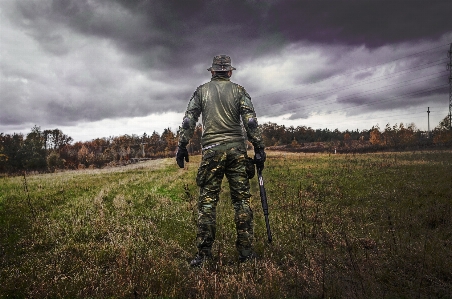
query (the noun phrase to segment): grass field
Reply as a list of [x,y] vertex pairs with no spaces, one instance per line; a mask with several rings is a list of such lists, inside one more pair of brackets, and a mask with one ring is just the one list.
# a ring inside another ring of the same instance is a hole
[[237,262],[233,213],[227,182],[224,181],[218,212],[217,240],[214,246],[214,259],[202,268],[192,270],[187,263],[195,255],[196,208],[197,190],[195,178],[200,156],[191,157],[187,169],[179,169],[173,159],[154,160],[125,167],[0,178],[0,297],[159,298],[452,298],[452,151],[433,151],[350,155],[269,153],[264,174],[269,204],[273,243],[268,245],[256,178],[252,180],[253,205],[255,224],[255,250],[260,256],[260,260],[243,264]]

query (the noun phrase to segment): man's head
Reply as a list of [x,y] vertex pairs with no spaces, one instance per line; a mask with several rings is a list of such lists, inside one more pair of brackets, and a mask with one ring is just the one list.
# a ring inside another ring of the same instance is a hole
[[231,66],[231,59],[229,56],[225,55],[218,55],[213,58],[212,66],[206,70],[213,72],[226,72],[234,70],[236,70],[236,68]]

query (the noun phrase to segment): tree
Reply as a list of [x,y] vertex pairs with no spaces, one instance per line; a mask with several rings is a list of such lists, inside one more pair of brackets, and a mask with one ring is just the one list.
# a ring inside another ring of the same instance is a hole
[[201,151],[202,147],[201,141],[202,133],[202,125],[200,124],[198,124],[195,128],[193,136],[190,140],[189,144],[187,147],[188,151],[191,153],[197,152]]
[[175,134],[169,129],[171,128],[165,128],[161,136],[161,140],[163,144],[165,153],[166,155],[170,153],[168,152],[174,152],[176,149],[177,145],[177,141],[175,137]]
[[22,149],[23,143],[23,135],[14,133],[13,135],[8,135],[10,134],[4,135],[2,132],[0,135],[0,171],[17,171],[23,169],[23,165],[22,161],[23,155]]
[[401,145],[406,146],[410,146],[415,144],[417,140],[419,140],[418,131],[414,123],[411,123],[406,127],[401,124],[400,124],[398,133]]
[[379,126],[378,125],[374,127],[373,126],[370,132],[370,135],[369,140],[372,145],[380,145],[382,141],[382,136],[380,132]]
[[27,136],[21,149],[23,154],[22,163],[24,168],[28,170],[38,170],[46,168],[46,160],[45,139],[43,134],[38,126],[34,126],[31,131]]
[[448,115],[442,120],[441,120],[437,127],[435,129],[441,130],[442,131],[446,131],[451,129],[450,119]]
[[87,147],[83,144],[79,151],[78,150],[77,156],[79,164],[82,164],[86,166],[88,164],[88,160],[90,152],[89,151]]
[[452,142],[452,130],[450,126],[450,119],[448,115],[442,120],[441,120],[437,127],[436,126],[433,132],[433,142],[436,143],[444,144],[448,144]]
[[344,135],[344,141],[350,141],[351,139],[351,135],[347,130],[346,133]]
[[420,134],[419,129],[418,131],[413,123],[408,125],[407,127],[402,123],[396,124],[391,127],[389,123],[386,126],[384,133],[383,131],[384,142],[386,146],[397,148],[409,146],[415,144],[418,139],[419,141]]
[[52,172],[56,170],[57,169],[61,169],[64,167],[64,163],[65,161],[60,157],[59,153],[53,151],[48,155],[46,160],[48,169]]
[[161,139],[159,134],[155,131],[154,130],[150,138],[149,139],[149,144],[148,149],[150,149],[152,153],[152,156],[155,156],[160,150]]
[[70,144],[73,140],[72,138],[65,134],[60,130],[59,129],[56,129],[52,130],[44,130],[43,132],[43,136],[45,144],[45,149],[48,150],[52,150],[57,151],[66,145]]

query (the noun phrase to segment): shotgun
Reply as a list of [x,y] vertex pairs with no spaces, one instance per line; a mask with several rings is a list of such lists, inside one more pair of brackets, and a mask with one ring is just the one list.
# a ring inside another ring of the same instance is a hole
[[[265,189],[264,184],[264,179],[263,181],[262,173],[263,167],[259,167],[256,165],[258,175],[258,179],[260,190],[260,194],[263,211],[265,218],[266,227],[267,231],[268,243],[272,243],[272,236],[269,221],[268,214],[269,216],[267,198]],[[258,160],[261,157],[257,157]]]

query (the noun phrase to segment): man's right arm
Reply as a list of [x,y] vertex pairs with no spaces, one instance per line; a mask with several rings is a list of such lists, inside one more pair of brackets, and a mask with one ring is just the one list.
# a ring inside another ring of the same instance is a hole
[[184,161],[189,162],[188,152],[186,147],[189,141],[193,136],[196,124],[201,113],[201,108],[197,90],[193,95],[189,102],[182,124],[182,125],[179,129],[179,136],[178,149],[176,155],[176,161],[180,168],[184,168]]
[[201,113],[201,107],[200,100],[198,94],[198,88],[194,93],[189,102],[182,122],[182,126],[179,129],[179,141],[178,146],[185,148],[189,141],[193,136],[197,121]]

